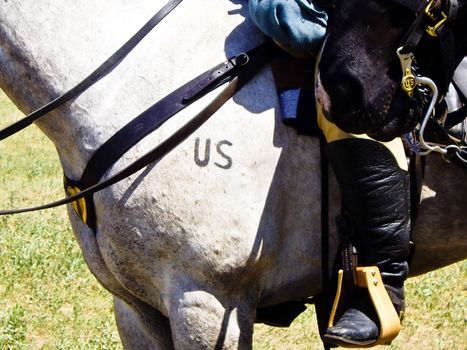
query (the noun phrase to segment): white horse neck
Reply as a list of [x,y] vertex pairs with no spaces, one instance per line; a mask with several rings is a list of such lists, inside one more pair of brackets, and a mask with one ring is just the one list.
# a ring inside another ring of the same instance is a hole
[[[173,261],[195,261],[200,271],[216,271],[215,282],[222,275],[243,274],[246,266],[251,266],[254,270],[273,265],[264,271],[266,275],[255,281],[265,302],[272,303],[291,297],[304,297],[320,290],[320,245],[316,244],[320,226],[319,185],[319,153],[316,140],[297,136],[296,132],[283,126],[279,119],[274,83],[271,73],[265,70],[228,102],[193,136],[139,178],[128,179],[94,196],[100,236],[109,241],[119,240],[108,244],[125,255],[136,246],[124,241],[133,239],[136,231],[142,246],[153,246],[158,248],[149,256],[135,250],[130,255],[140,261],[124,263],[135,273],[144,258],[148,260],[144,275],[170,252],[174,252]],[[234,55],[258,45],[264,38],[246,18],[247,1],[213,0],[185,0],[144,39],[113,72],[78,98],[37,123],[55,144],[68,177],[78,179],[91,154],[119,128],[159,99],[199,74]],[[36,108],[79,82],[124,42],[164,4],[166,0],[133,2],[121,0],[97,4],[90,0],[56,4],[51,0],[2,3],[0,19],[5,24],[0,39],[0,46],[6,49],[7,55],[0,58],[8,67],[8,74],[2,73],[0,84],[25,112]],[[172,119],[126,154],[112,170],[142,155],[206,104],[213,95],[209,95]],[[88,262],[94,259],[85,231],[72,215],[79,239]],[[157,288],[163,291],[170,286],[157,270],[151,278],[158,281]],[[101,247],[102,256],[111,262],[116,255]],[[153,284],[141,279],[139,288],[148,288]],[[209,164],[201,164],[195,157],[204,155]],[[26,81],[21,91],[15,81]],[[148,290],[147,294],[155,297],[157,293]],[[94,272],[101,268],[89,264]],[[146,300],[155,305],[159,300]],[[208,153],[211,140],[211,160]]]

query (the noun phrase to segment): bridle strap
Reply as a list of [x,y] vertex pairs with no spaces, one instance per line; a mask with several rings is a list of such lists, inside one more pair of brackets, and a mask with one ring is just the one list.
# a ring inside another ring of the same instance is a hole
[[66,92],[40,108],[29,114],[24,118],[5,128],[0,131],[0,141],[18,132],[32,124],[35,121],[69,101],[75,98],[108,74],[118,65],[152,29],[166,17],[176,6],[180,4],[183,0],[171,0],[163,7],[135,34],[120,48],[113,54],[95,70],[81,82]]
[[404,47],[401,53],[407,53],[413,51],[418,44],[430,23],[430,21],[434,21],[427,12],[434,11],[446,13],[446,23],[448,23],[456,18],[458,10],[458,0],[414,0],[410,1],[398,0],[390,0],[390,1],[398,4],[410,10],[416,14],[416,18],[402,39],[400,47]]
[[416,17],[412,24],[405,34],[399,46],[402,48],[401,51],[402,54],[406,54],[414,51],[414,50],[418,45],[421,39],[425,33],[425,30],[427,26],[428,20],[426,16],[423,11],[421,11],[416,13]]
[[443,68],[444,66],[444,77],[443,75],[444,82],[444,86],[438,86],[443,96],[447,93],[449,86],[453,76],[458,64],[456,61],[455,50],[455,44],[453,35],[450,30],[442,30],[438,32],[439,41],[442,63]]
[[416,17],[412,24],[403,37],[399,46],[398,52],[403,55],[412,54],[415,50],[423,36],[430,36],[438,42],[441,59],[444,70],[443,82],[438,82],[439,86],[440,95],[444,96],[448,89],[452,76],[457,65],[455,54],[455,45],[453,35],[450,29],[449,23],[453,21],[457,16],[459,7],[458,0],[415,0],[411,1],[397,0],[389,0],[414,11]]

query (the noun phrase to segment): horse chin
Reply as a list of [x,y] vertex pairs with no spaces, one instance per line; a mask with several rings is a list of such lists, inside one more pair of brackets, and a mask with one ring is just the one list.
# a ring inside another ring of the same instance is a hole
[[365,100],[354,93],[354,102],[352,103],[341,101],[332,94],[325,89],[318,73],[315,86],[316,100],[319,108],[327,120],[333,123],[342,130],[347,133],[356,134],[365,134],[377,140],[385,142],[393,139],[413,130],[417,123],[421,118],[423,110],[423,103],[419,97],[410,98],[399,88],[397,88],[397,82],[391,83],[377,96],[370,101],[362,102]]
[[380,141],[386,142],[403,135],[413,130],[417,124],[421,119],[423,110],[421,104],[414,99],[408,99],[407,96],[397,95],[392,104],[390,109],[383,115],[381,115],[379,120],[383,120],[382,122],[369,129],[367,133],[370,137]]
[[407,96],[400,96],[396,95],[388,109],[381,106],[374,106],[363,109],[355,110],[347,113],[337,112],[332,110],[325,114],[328,120],[332,121],[342,130],[348,133],[355,134],[366,134],[372,138],[382,142],[386,142],[403,135],[413,130],[421,118],[423,110],[419,102],[414,99],[408,101]]
[[404,131],[403,130],[401,134],[401,130],[396,124],[395,126],[393,122],[389,124],[384,126],[376,130],[371,130],[367,132],[367,135],[376,140],[383,142],[387,142],[392,140],[395,138],[400,136],[405,133],[409,131],[409,130]]
[[368,132],[372,127],[374,123],[372,117],[368,114],[363,113],[359,110],[355,110],[348,114],[338,113],[330,113],[329,117],[328,119],[333,121],[340,129],[347,133],[354,134],[364,134]]

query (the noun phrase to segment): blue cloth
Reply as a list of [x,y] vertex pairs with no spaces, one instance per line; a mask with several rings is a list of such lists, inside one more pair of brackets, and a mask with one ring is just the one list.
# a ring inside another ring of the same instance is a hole
[[293,49],[304,50],[308,52],[314,52],[317,48],[325,34],[328,16],[324,11],[306,0],[249,0],[249,6],[250,16],[254,23],[267,35],[284,45]]
[[280,110],[281,110],[282,119],[285,124],[289,125],[294,123],[297,116],[297,112],[300,93],[300,88],[291,88],[289,89],[279,89],[278,93]]
[[288,126],[295,128],[299,134],[314,136],[318,136],[320,133],[317,123],[315,102],[314,88],[308,88],[286,88],[278,90],[279,104],[283,123]]

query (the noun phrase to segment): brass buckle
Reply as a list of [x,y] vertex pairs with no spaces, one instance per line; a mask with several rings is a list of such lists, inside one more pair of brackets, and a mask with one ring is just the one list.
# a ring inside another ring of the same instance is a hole
[[434,21],[436,21],[437,16],[436,15],[434,12],[432,12],[435,7],[435,1],[437,0],[431,0],[428,4],[424,11],[426,15]]
[[437,31],[447,20],[447,15],[443,12],[441,12],[442,19],[437,23],[433,26],[427,26],[426,30],[429,35],[433,37],[437,37],[438,36]]
[[441,18],[435,25],[431,26],[427,26],[426,31],[429,35],[433,37],[437,37],[438,36],[437,31],[447,20],[447,15],[442,11],[438,14],[433,11],[435,7],[435,0],[431,0],[425,9],[425,13],[428,17],[434,21],[437,21],[439,17],[440,14]]
[[[87,207],[85,198],[81,198],[71,203],[73,209],[81,219],[84,223],[87,223],[87,217],[88,219],[87,211]],[[72,196],[82,191],[77,187],[75,186],[68,185],[66,188],[66,193],[68,196]]]

